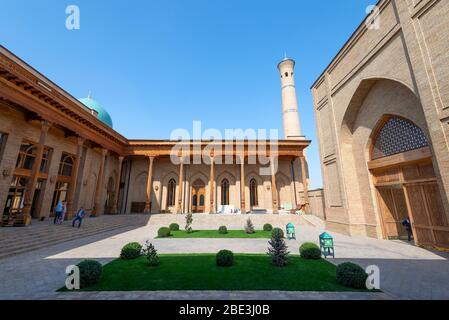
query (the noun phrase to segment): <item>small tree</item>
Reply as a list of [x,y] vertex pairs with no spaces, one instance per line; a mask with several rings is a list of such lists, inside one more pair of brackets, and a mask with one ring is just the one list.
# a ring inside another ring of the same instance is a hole
[[251,220],[252,219],[248,219],[246,223],[245,228],[244,228],[246,233],[249,234],[254,234],[255,232],[254,226]]
[[153,244],[148,241],[147,241],[145,245],[145,247],[142,251],[142,253],[146,256],[150,266],[155,267],[153,266],[158,266],[160,262],[159,263],[159,258],[157,254],[157,251],[153,245]]
[[268,249],[268,253],[271,257],[273,265],[279,267],[284,267],[288,265],[289,259],[289,251],[282,234],[278,232],[273,232],[271,240],[269,242],[270,247]]
[[185,231],[188,233],[192,233],[193,229],[192,230],[193,217],[192,213],[189,213],[187,214],[185,219],[186,219]]

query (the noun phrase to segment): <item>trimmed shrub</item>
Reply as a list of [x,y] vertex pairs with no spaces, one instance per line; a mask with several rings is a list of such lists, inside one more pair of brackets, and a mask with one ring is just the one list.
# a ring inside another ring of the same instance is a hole
[[347,287],[358,289],[366,289],[366,281],[368,276],[364,269],[358,265],[350,262],[346,262],[341,264],[337,266],[336,274],[336,278],[337,282]]
[[255,233],[255,229],[253,224],[251,220],[252,219],[248,219],[244,228],[245,232],[248,234],[253,234]]
[[121,251],[120,258],[124,260],[130,260],[135,259],[141,256],[142,246],[138,243],[136,242],[132,242],[134,243],[129,243],[124,246]]
[[180,229],[180,228],[179,224],[175,223],[171,223],[173,224],[170,224],[169,229],[172,231],[179,231]]
[[217,266],[224,267],[230,267],[233,265],[234,261],[234,255],[232,251],[226,250],[222,250],[216,254],[216,262]]
[[225,226],[220,226],[218,231],[220,235],[221,234],[227,234],[228,232],[227,227]]
[[165,238],[170,236],[171,235],[171,231],[170,228],[164,227],[163,227],[158,230],[158,237],[161,238]]
[[80,286],[82,289],[96,284],[101,280],[102,272],[102,266],[99,262],[92,260],[84,260],[77,265],[79,269],[80,273]]
[[282,229],[278,228],[274,228],[272,231],[272,237],[279,236],[277,237],[284,238],[284,231]]
[[263,230],[267,232],[271,232],[273,230],[273,226],[270,224],[266,224],[263,226]]
[[299,250],[301,258],[306,259],[316,260],[321,259],[321,251],[319,247],[319,246],[314,243],[307,242],[303,244],[302,244]]

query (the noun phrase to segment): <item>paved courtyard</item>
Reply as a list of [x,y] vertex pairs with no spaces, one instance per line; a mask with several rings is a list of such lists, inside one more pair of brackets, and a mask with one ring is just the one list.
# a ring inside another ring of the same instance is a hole
[[[54,291],[64,285],[66,266],[77,263],[83,259],[90,258],[106,263],[117,257],[123,244],[133,241],[144,242],[150,238],[160,253],[215,253],[222,249],[227,249],[240,253],[265,253],[267,249],[267,239],[154,239],[159,227],[167,224],[169,218],[153,216],[145,226],[127,226],[100,234],[64,242],[48,247],[6,258],[0,260],[2,279],[0,283],[0,299],[176,299],[449,299],[449,254],[430,251],[397,241],[388,241],[360,238],[352,238],[344,235],[334,234],[337,259],[331,261],[336,264],[346,261],[353,261],[365,266],[376,264],[381,269],[381,286],[384,293],[378,294],[368,294],[300,292],[128,292],[96,293],[58,293]],[[288,242],[290,251],[296,254],[301,243],[308,241],[317,242],[318,236],[324,230],[319,226],[313,226],[306,222],[297,220],[295,223],[299,240]],[[216,227],[203,222],[200,228]],[[263,218],[258,218],[261,224]]]

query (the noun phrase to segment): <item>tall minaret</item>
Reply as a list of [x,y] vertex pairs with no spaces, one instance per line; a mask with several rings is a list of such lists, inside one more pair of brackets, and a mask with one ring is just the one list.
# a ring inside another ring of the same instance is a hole
[[284,129],[284,138],[294,140],[305,139],[302,135],[299,116],[294,76],[295,60],[286,57],[277,65],[281,76],[282,90],[283,123]]

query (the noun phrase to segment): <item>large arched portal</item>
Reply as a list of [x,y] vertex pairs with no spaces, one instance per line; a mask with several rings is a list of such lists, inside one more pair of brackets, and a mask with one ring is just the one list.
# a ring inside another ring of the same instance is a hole
[[370,159],[368,166],[372,174],[376,192],[383,236],[387,239],[394,239],[407,237],[407,233],[402,223],[409,216],[413,227],[413,234],[416,242],[421,245],[446,247],[448,245],[449,227],[432,162],[432,155],[428,140],[422,129],[407,119],[397,116],[385,116],[374,131],[371,142]]

